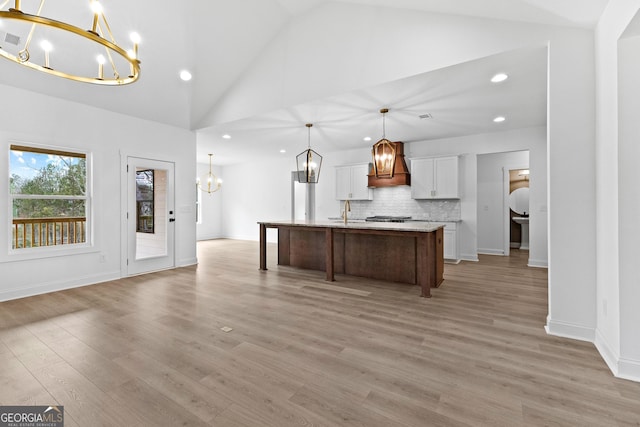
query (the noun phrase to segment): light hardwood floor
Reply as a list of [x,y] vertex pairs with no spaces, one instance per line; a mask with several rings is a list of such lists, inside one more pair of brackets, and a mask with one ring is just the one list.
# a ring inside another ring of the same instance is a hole
[[527,268],[524,253],[510,257],[480,256],[480,262],[445,266],[445,281],[430,299],[420,299],[418,287],[343,276],[334,283],[324,282],[324,273],[277,267],[275,246],[269,246],[269,272],[258,271],[258,243],[217,239],[198,244],[199,266],[173,270],[0,304],[0,404],[64,404],[67,426],[176,426],[180,425],[251,426],[325,425],[330,426],[431,426],[492,425],[615,426],[640,425],[640,384],[614,378],[592,344],[547,336],[543,328],[547,311],[547,270]]

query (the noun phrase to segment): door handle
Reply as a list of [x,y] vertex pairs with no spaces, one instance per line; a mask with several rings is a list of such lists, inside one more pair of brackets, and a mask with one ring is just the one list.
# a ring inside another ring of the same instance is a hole
[[169,222],[175,222],[175,218],[171,218],[170,217]]

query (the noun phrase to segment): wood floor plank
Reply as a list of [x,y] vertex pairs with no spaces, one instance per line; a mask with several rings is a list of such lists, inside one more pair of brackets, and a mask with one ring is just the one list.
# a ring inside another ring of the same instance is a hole
[[466,423],[459,421],[454,418],[438,413],[437,408],[430,405],[425,405],[420,402],[383,391],[372,391],[363,404],[364,407],[375,413],[378,413],[392,420],[396,425],[400,425],[414,427],[428,426],[451,427],[464,427],[477,425],[477,419],[472,423]]
[[91,381],[75,370],[65,362],[35,369],[27,367],[37,379],[65,409],[65,415],[69,414],[77,423],[84,426],[113,425],[121,425],[140,426],[144,425],[143,418],[139,418],[133,411],[128,410],[96,387]]
[[167,398],[180,405],[205,422],[210,422],[230,405],[231,401],[224,396],[203,386],[198,382],[158,362],[141,351],[137,351],[127,356],[113,360],[117,364],[128,369],[131,375],[141,379]]
[[109,396],[122,408],[144,420],[144,425],[171,426],[207,426],[209,424],[201,420],[177,403],[166,397],[160,392],[143,381],[136,378],[109,392]]
[[546,335],[543,327],[547,316],[547,270],[527,267],[527,253],[515,250],[510,257],[480,255],[478,263],[445,264],[444,284],[432,292],[432,299],[420,298],[417,286],[338,275],[333,283],[325,282],[325,273],[278,266],[276,245],[268,245],[268,271],[258,271],[258,243],[217,239],[198,243],[199,265],[140,276],[0,304],[0,404],[64,404],[68,426],[106,425],[325,426],[475,426],[479,425],[640,426],[640,384],[614,378],[593,344]]

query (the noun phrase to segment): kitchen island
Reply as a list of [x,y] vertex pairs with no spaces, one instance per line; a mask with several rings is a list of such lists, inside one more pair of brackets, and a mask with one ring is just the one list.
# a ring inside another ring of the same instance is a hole
[[307,269],[326,271],[326,280],[335,281],[335,274],[344,274],[394,282],[408,283],[420,285],[422,297],[431,297],[430,288],[439,286],[443,280],[443,225],[424,222],[386,223],[354,222],[344,223],[340,221],[274,221],[258,223],[260,227],[260,270],[267,270],[266,243],[266,228],[276,228],[278,232],[278,264]]

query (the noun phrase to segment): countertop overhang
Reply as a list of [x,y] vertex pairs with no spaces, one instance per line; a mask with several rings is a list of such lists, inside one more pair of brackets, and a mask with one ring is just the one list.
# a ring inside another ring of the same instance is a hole
[[281,226],[298,227],[321,228],[364,230],[406,231],[407,232],[432,232],[445,227],[440,223],[423,222],[415,221],[401,223],[385,222],[347,222],[347,225],[342,221],[320,220],[306,221],[308,220],[286,220],[282,221],[261,221],[257,223],[270,228]]

